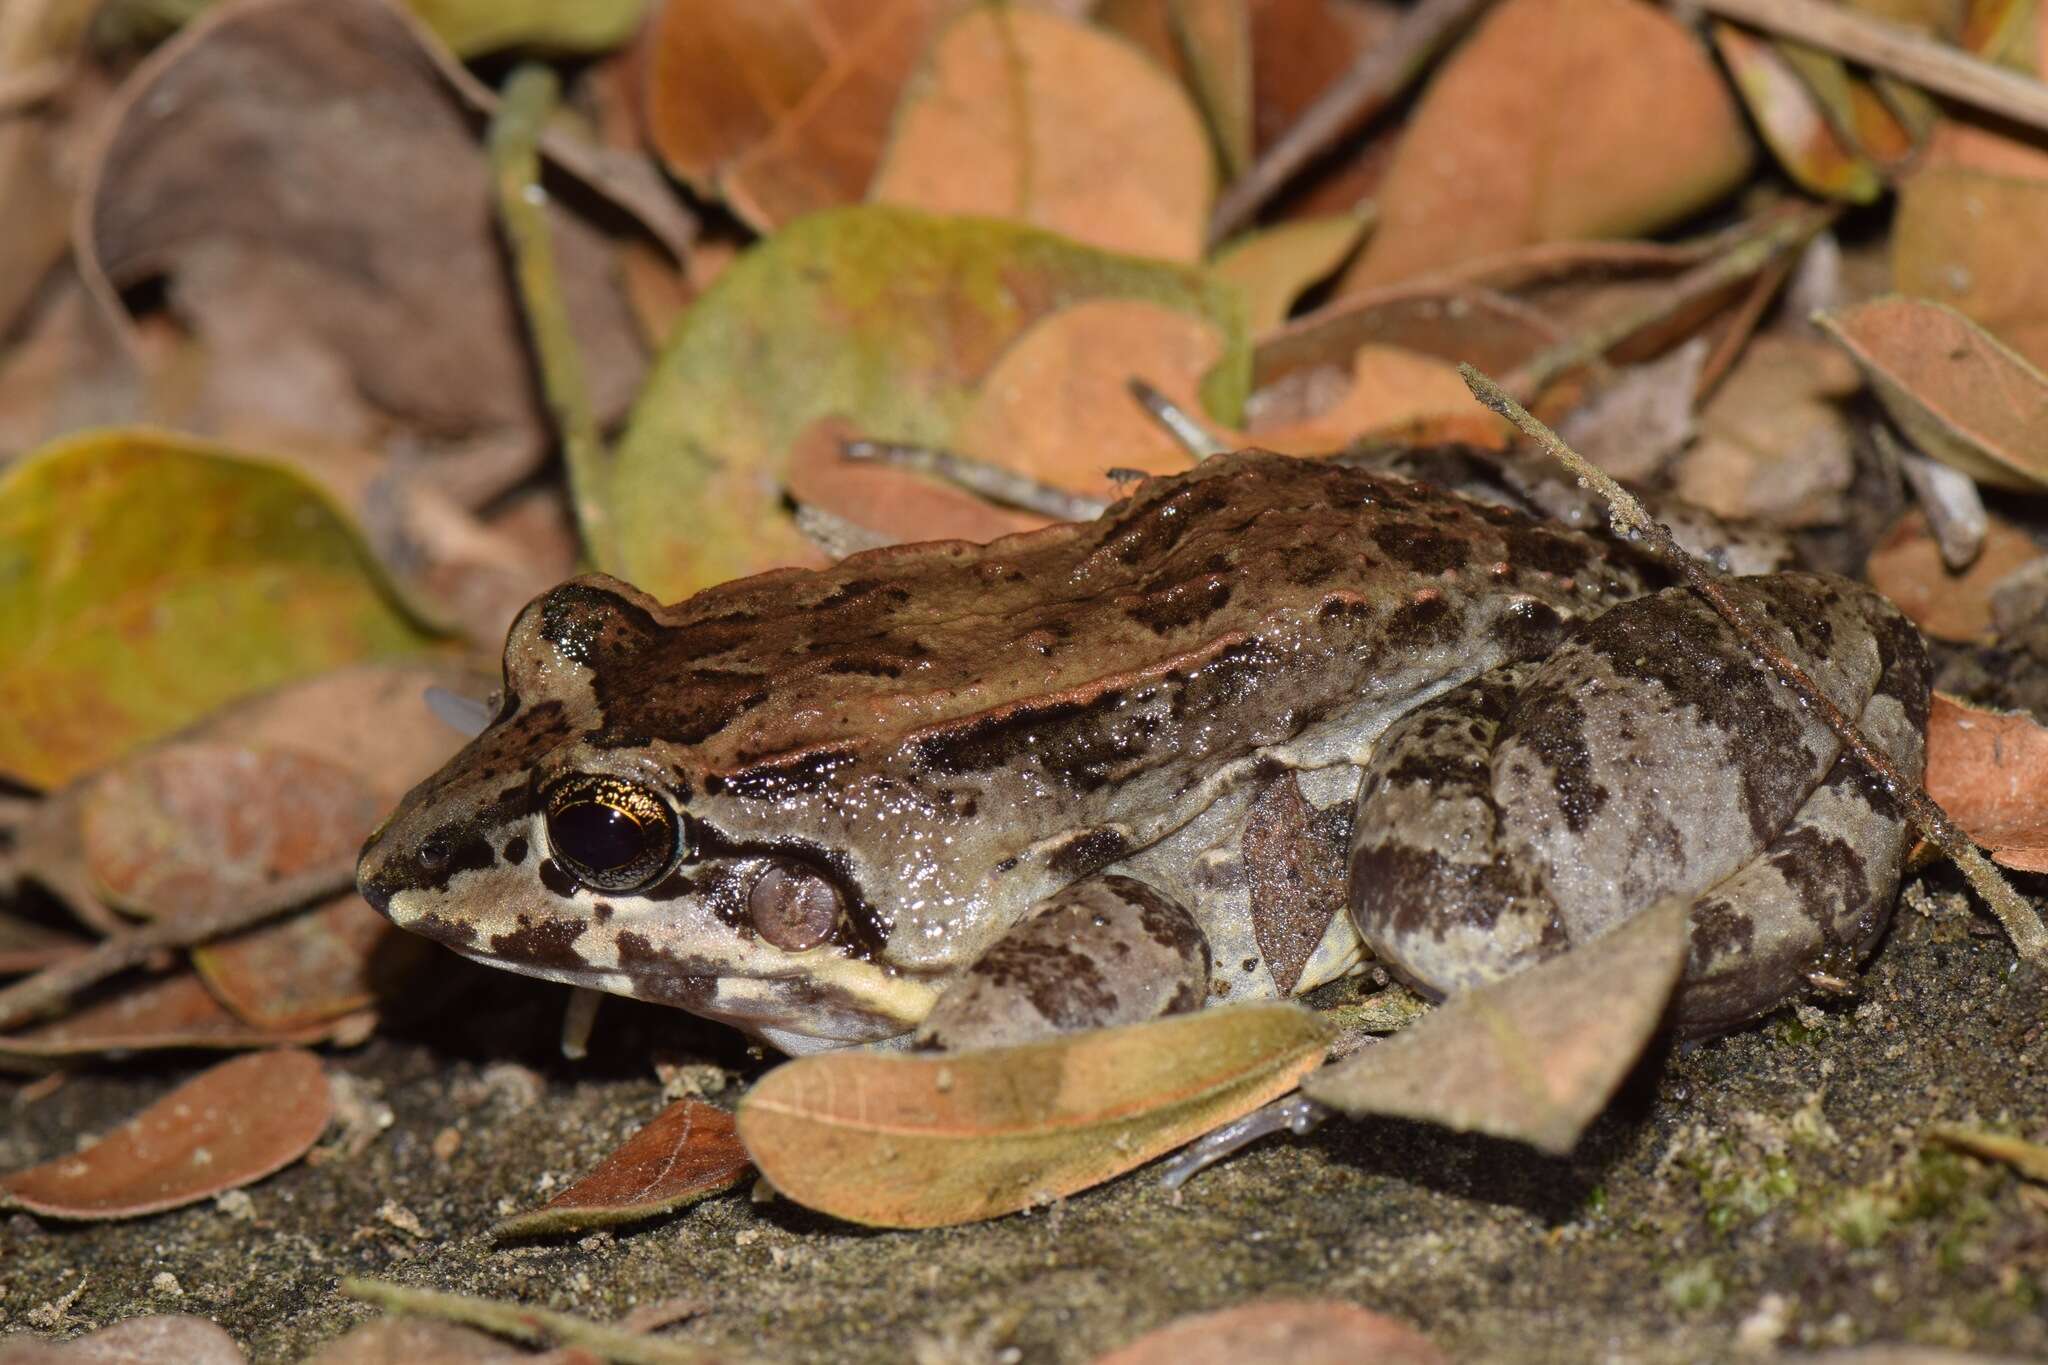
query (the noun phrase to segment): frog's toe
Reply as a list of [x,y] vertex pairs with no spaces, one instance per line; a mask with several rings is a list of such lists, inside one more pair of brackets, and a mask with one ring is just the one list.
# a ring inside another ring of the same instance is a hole
[[1200,1008],[1206,997],[1212,955],[1206,939],[1191,915],[1172,898],[1127,876],[1096,876],[1080,881],[1049,898],[1001,938],[941,996],[917,1032],[914,1047],[943,1050],[1011,1045],[1072,1031],[1133,1023]]

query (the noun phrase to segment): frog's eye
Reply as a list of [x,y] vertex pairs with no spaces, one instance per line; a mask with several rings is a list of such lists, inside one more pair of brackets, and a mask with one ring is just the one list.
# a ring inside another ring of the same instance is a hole
[[786,951],[797,952],[818,946],[829,938],[837,924],[842,907],[841,893],[829,878],[799,864],[777,862],[768,867],[753,884],[748,899],[748,913],[755,929],[767,942]]
[[678,849],[680,829],[678,818],[663,799],[647,787],[608,776],[574,775],[551,785],[542,796],[548,844],[555,859],[577,881],[600,890],[625,893],[646,886],[667,870]]

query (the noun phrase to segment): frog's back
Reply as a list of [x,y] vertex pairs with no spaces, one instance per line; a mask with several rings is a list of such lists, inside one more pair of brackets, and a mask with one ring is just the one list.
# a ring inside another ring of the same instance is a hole
[[[1043,741],[1061,712],[1082,719],[1144,691],[1172,690],[1165,711],[1190,722],[1179,742],[1202,744],[1197,728],[1222,741],[1229,711],[1257,709],[1257,743],[1304,728],[1368,679],[1403,671],[1444,672],[1432,654],[1475,654],[1457,674],[1546,648],[1561,622],[1640,590],[1631,569],[1605,556],[1599,542],[1433,488],[1313,460],[1244,452],[1211,460],[1185,474],[1152,480],[1096,521],[1048,528],[982,545],[942,540],[857,554],[828,569],[778,571],[714,588],[672,607],[650,607],[622,666],[598,671],[602,715],[622,735],[659,735],[691,750],[700,772],[740,776],[825,755],[917,748],[936,763],[958,767],[1026,726]],[[555,594],[556,611],[574,611],[566,589]]]

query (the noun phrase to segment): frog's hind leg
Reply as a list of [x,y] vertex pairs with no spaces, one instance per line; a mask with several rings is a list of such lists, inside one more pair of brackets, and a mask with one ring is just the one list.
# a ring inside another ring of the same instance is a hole
[[1210,945],[1192,915],[1170,896],[1128,876],[1100,875],[1083,879],[1049,897],[1000,939],[939,999],[917,1032],[913,1047],[947,1050],[1008,1045],[1071,1031],[1133,1023],[1200,1008],[1208,993],[1211,962]]

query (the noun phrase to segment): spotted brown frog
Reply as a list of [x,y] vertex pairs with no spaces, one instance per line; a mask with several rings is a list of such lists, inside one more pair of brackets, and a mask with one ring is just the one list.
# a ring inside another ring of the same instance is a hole
[[[1424,484],[1331,463],[1244,452],[1146,483],[1099,518],[977,545],[942,541],[866,551],[825,570],[783,570],[716,587],[669,607],[602,575],[569,581],[526,607],[505,644],[503,701],[485,732],[404,801],[363,851],[362,893],[397,922],[478,960],[724,1019],[789,1052],[908,1035],[935,1046],[984,1043],[1316,988],[1376,953],[1413,984],[1437,993],[1560,949],[1687,868],[1710,871],[1695,920],[1695,973],[1716,995],[1699,1022],[1713,1027],[1776,1003],[1786,972],[1828,961],[1888,912],[1900,858],[1897,821],[1845,843],[1855,867],[1781,876],[1777,910],[1711,899],[1738,867],[1706,846],[1725,832],[1774,835],[1811,795],[1843,785],[1882,826],[1884,801],[1843,776],[1824,726],[1778,707],[1755,747],[1797,751],[1796,773],[1755,778],[1733,769],[1706,836],[1679,831],[1658,747],[1710,746],[1771,696],[1702,646],[1692,656],[1735,701],[1701,713],[1685,679],[1642,627],[1538,688],[1542,722],[1521,725],[1511,693],[1583,623],[1660,586],[1653,570],[1618,543]],[[1883,712],[1886,741],[1914,766],[1926,675],[1918,639],[1876,595],[1839,580],[1795,575],[1762,592],[1801,647],[1849,659],[1826,678],[1852,713]],[[1630,713],[1619,678],[1666,688],[1649,710],[1704,717],[1688,740]],[[1559,889],[1604,894],[1591,912],[1542,902]],[[1494,751],[1506,752],[1504,799],[1483,792]],[[1544,831],[1553,814],[1577,842]]]

